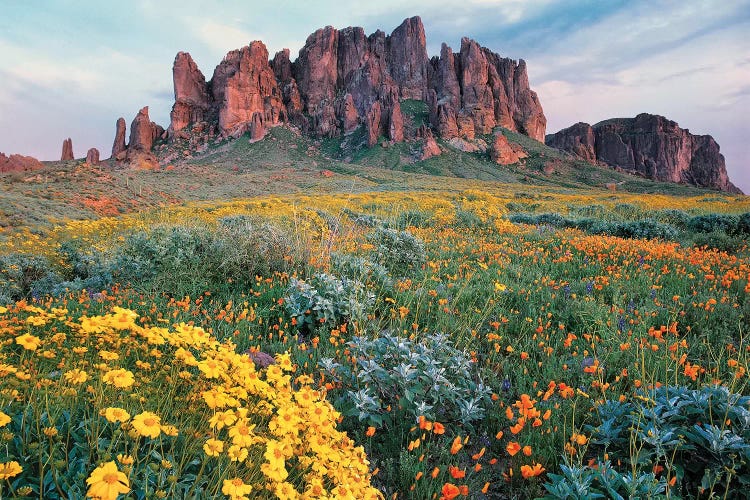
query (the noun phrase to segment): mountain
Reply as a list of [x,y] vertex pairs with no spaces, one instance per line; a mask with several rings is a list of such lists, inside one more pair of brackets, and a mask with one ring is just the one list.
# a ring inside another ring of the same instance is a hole
[[643,113],[633,118],[616,118],[603,121],[592,126],[585,123],[579,123],[546,137],[546,145],[569,152],[589,162],[599,162],[654,180],[686,184],[733,193],[741,194],[740,190],[729,181],[724,158],[720,153],[719,146],[710,135],[695,135],[679,127],[677,123],[662,116]]
[[[729,180],[719,146],[710,136],[695,136],[664,117],[643,114],[631,119],[608,120],[591,126],[582,122],[545,138],[546,118],[536,93],[530,88],[525,61],[504,58],[465,36],[457,53],[443,42],[439,56],[428,57],[424,28],[419,16],[405,19],[389,36],[379,29],[368,36],[359,26],[338,29],[328,26],[311,33],[294,61],[287,48],[271,56],[261,40],[227,53],[208,80],[187,51],[176,54],[173,67],[174,103],[166,129],[150,119],[147,105],[139,111],[131,123],[128,143],[125,118],[117,119],[111,158],[103,164],[147,171],[204,160],[227,163],[218,157],[230,150],[229,144],[243,136],[251,144],[262,140],[279,125],[311,141],[308,147],[317,150],[329,161],[454,176],[530,179],[541,172],[545,182],[611,184],[612,173],[603,173],[591,165],[604,165],[649,179],[737,193],[741,192]],[[74,157],[70,139],[63,144],[63,160]],[[98,151],[89,150],[88,165],[98,164]],[[242,158],[232,157],[233,165],[246,163]],[[573,153],[572,158],[552,148]],[[582,169],[594,169],[583,175]]]
[[[367,36],[362,28],[352,27],[339,30],[329,26],[318,30],[309,36],[295,61],[291,61],[288,49],[277,52],[271,60],[263,42],[255,41],[242,48],[230,51],[216,67],[208,81],[187,52],[179,52],[174,60],[173,77],[175,99],[169,127],[163,133],[141,112],[142,131],[149,128],[155,137],[198,151],[206,149],[209,143],[249,133],[251,140],[260,140],[270,127],[288,123],[311,137],[326,138],[350,134],[360,127],[365,130],[369,147],[382,136],[395,143],[417,138],[417,127],[405,127],[401,106],[404,101],[421,101],[428,106],[429,124],[441,139],[462,138],[471,141],[476,134],[490,134],[497,125],[525,134],[540,142],[544,140],[546,119],[536,93],[530,90],[525,62],[504,58],[468,38],[462,38],[460,51],[456,54],[444,43],[440,55],[428,59],[424,27],[418,16],[406,20],[389,35],[379,30]],[[119,160],[132,160],[124,145],[123,120],[119,120],[112,156]],[[144,156],[150,149],[148,141],[136,142],[138,165],[153,165],[152,159]]]

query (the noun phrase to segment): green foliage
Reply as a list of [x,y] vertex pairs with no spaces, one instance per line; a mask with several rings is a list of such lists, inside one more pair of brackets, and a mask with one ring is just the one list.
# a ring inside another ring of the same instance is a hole
[[675,240],[679,232],[672,226],[649,218],[632,221],[616,222],[588,218],[578,219],[570,219],[555,213],[544,213],[535,215],[527,214],[516,214],[509,217],[510,222],[533,225],[548,226],[559,228],[571,227],[580,229],[591,234],[600,234],[635,239],[650,239]]
[[374,303],[375,297],[373,293],[366,290],[363,284],[359,281],[344,277],[340,278],[324,273],[317,273],[308,281],[292,278],[284,298],[284,306],[289,316],[295,319],[298,327],[303,331],[309,332],[319,326],[324,325],[328,328],[340,325],[349,320],[361,320]]
[[425,335],[420,342],[382,332],[375,340],[357,336],[349,343],[352,359],[356,359],[356,364],[344,361],[337,362],[330,358],[321,359],[319,366],[326,375],[343,384],[336,405],[344,414],[374,426],[398,429],[399,434],[409,429],[420,416],[446,423],[471,428],[472,423],[482,419],[492,403],[490,399],[491,390],[482,383],[477,367],[465,353],[455,348],[447,336],[440,334]]
[[644,392],[635,400],[623,403],[609,401],[596,408],[599,425],[586,426],[590,432],[592,445],[603,453],[608,453],[612,460],[619,460],[625,468],[633,467],[644,470],[651,470],[657,465],[664,467],[671,477],[677,476],[676,492],[695,498],[705,491],[711,491],[720,497],[726,492],[750,485],[750,397],[731,393],[726,387],[716,386],[693,389],[664,386],[656,390]]
[[396,277],[408,276],[417,273],[425,263],[427,256],[424,243],[418,238],[406,231],[398,231],[378,226],[375,231],[368,236],[368,240],[375,245],[376,260],[390,271]]
[[410,226],[420,228],[429,227],[433,218],[431,214],[421,210],[410,210],[400,213],[396,222],[396,227],[401,230],[404,230]]
[[747,245],[747,241],[740,236],[731,236],[721,230],[711,232],[690,234],[685,240],[687,244],[701,248],[705,247],[727,252],[732,254]]
[[626,498],[641,498],[656,499],[667,498],[664,494],[667,488],[666,480],[656,478],[654,473],[647,473],[641,472],[634,476],[632,472],[622,473],[616,470],[609,461],[598,461],[595,467],[587,466],[565,465],[559,466],[563,474],[548,474],[548,482],[544,486],[548,493],[543,499],[550,500],[583,500],[605,498],[609,499],[622,500]]
[[393,281],[386,267],[365,257],[360,257],[348,254],[343,254],[335,253],[331,255],[331,267],[334,272],[339,275],[364,284],[376,290],[381,294],[391,289],[393,285]]
[[8,254],[0,257],[0,304],[26,299],[41,295],[47,283],[55,283],[61,281],[60,275],[51,268],[49,263],[45,258],[26,254]]
[[693,217],[687,222],[686,227],[689,231],[697,233],[708,233],[716,231],[721,231],[730,234],[737,230],[739,220],[737,216],[722,214],[709,214],[707,215],[701,215]]

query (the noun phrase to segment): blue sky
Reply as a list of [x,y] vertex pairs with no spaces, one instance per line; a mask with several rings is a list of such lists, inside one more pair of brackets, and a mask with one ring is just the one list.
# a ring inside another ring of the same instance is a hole
[[436,55],[443,40],[457,50],[462,36],[468,36],[504,56],[527,60],[531,85],[539,94],[548,122],[548,134],[582,120],[592,124],[605,118],[633,116],[641,112],[661,114],[698,134],[712,134],[721,146],[732,181],[750,194],[750,42],[750,0],[721,1],[703,0],[467,0],[348,2],[346,10],[334,1],[264,2],[229,0],[218,2],[186,0],[107,2],[76,0],[43,1],[0,0],[0,152],[29,154],[45,160],[59,158],[62,140],[72,136],[75,155],[81,158],[89,147],[98,147],[105,157],[111,149],[116,119],[122,115],[129,124],[141,106],[149,105],[152,119],[166,127],[173,99],[171,68],[175,53],[188,50],[208,79],[226,52],[258,39],[263,40],[271,53],[290,47],[293,59],[309,34],[321,26],[363,26],[367,34],[379,28],[389,34],[404,18],[419,14],[425,24],[429,55]]

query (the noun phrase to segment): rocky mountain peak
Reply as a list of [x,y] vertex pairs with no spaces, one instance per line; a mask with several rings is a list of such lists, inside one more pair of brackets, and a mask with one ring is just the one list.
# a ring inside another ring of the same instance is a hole
[[642,113],[633,118],[617,118],[605,120],[592,126],[585,123],[579,123],[546,137],[547,145],[570,152],[588,161],[596,161],[655,180],[687,184],[734,193],[742,192],[730,182],[726,171],[725,160],[715,140],[710,135],[694,135],[665,116]]
[[462,41],[461,52],[455,55],[445,44],[439,58],[428,59],[424,26],[419,16],[405,19],[389,36],[379,30],[368,36],[361,27],[350,27],[339,30],[329,25],[310,34],[293,63],[288,49],[277,52],[271,62],[263,42],[256,41],[241,49],[231,51],[215,69],[211,80],[207,82],[187,52],[177,53],[173,70],[175,99],[168,136],[179,139],[179,132],[197,123],[217,124],[221,136],[237,136],[251,130],[289,123],[316,137],[334,136],[352,132],[358,126],[365,127],[373,144],[381,134],[395,141],[405,140],[400,101],[407,99],[426,101],[430,107],[431,125],[442,138],[490,133],[495,126],[501,125],[543,141],[546,120],[536,94],[529,89],[525,63],[503,58],[467,38]]

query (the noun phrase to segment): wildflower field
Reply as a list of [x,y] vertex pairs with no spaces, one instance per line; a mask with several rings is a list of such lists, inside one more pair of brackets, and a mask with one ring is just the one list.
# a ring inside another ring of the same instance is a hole
[[4,234],[0,264],[0,498],[435,498],[742,498],[750,480],[750,338],[750,198],[711,194],[689,197],[550,190],[498,184],[484,190],[278,196],[221,202],[198,202],[98,220],[65,222],[44,233],[25,227]]

